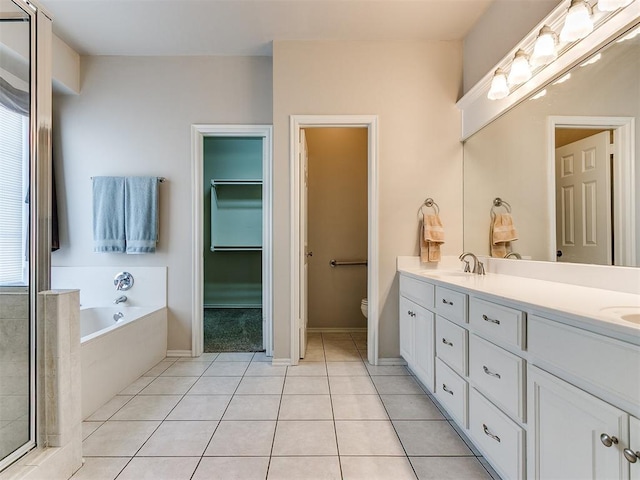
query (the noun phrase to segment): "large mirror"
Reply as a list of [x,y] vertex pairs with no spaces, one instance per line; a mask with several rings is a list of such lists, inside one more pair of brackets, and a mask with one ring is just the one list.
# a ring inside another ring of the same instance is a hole
[[[490,231],[494,215],[511,220],[518,237],[503,250],[494,250],[494,256],[513,251],[524,259],[611,265],[639,266],[640,249],[640,193],[637,188],[640,183],[640,36],[640,25],[636,25],[623,32],[590,58],[559,76],[545,87],[470,137],[464,144],[464,250],[490,256]],[[511,219],[504,215],[510,210]]]

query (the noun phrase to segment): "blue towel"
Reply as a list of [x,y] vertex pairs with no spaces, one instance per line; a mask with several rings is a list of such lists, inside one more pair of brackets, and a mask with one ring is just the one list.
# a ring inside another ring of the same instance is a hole
[[158,177],[125,177],[125,211],[126,253],[131,254],[155,253],[158,234]]
[[125,252],[125,213],[124,202],[125,182],[123,177],[93,177],[93,226],[94,252]]

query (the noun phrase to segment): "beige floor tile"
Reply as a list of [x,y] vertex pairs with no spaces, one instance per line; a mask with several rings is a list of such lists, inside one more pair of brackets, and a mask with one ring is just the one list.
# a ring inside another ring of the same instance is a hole
[[414,420],[412,421],[394,421],[393,423],[408,456],[463,456],[472,455],[472,453],[448,422],[443,420],[423,421]]
[[444,420],[443,416],[435,405],[426,394],[420,395],[381,395],[381,398],[392,420]]
[[71,478],[71,480],[114,480],[130,460],[130,457],[114,457],[110,458],[90,457],[85,457],[83,465]]
[[154,377],[148,376],[144,376],[139,378],[118,394],[121,395],[135,395],[137,394],[150,383],[154,380]]
[[284,382],[284,377],[244,377],[241,381],[235,394],[246,395],[282,394]]
[[329,386],[327,376],[311,376],[307,377],[299,376],[294,376],[292,377],[288,376],[285,380],[284,389],[283,393],[286,395],[295,394],[303,395],[304,394],[310,395],[317,394],[329,394]]
[[145,373],[144,376],[158,376],[162,373],[168,368],[175,363],[176,359],[165,359],[157,364]]
[[133,456],[156,429],[161,422],[155,421],[107,421],[83,442],[83,456],[88,457],[96,456],[103,457],[126,456]]
[[406,457],[390,457],[342,456],[340,459],[342,470],[342,475],[345,480],[415,480],[416,476],[410,463]]
[[266,362],[251,362],[245,373],[245,376],[285,376],[287,370],[287,366],[274,366]]
[[300,360],[300,365],[308,362],[325,362],[324,349],[321,347],[318,348],[307,348],[304,358]]
[[223,420],[276,420],[280,403],[281,395],[235,395],[232,399],[223,417]]
[[352,341],[352,337],[350,332],[323,332],[322,335],[323,340],[326,343],[336,343],[348,341]]
[[156,457],[171,456],[183,456],[187,457],[196,456],[201,456],[204,452],[207,445],[213,434],[218,423],[217,421],[165,421],[160,426],[147,441],[138,453],[137,456],[152,456]]
[[426,394],[412,376],[373,376],[372,379],[380,395],[387,394]]
[[276,423],[275,421],[222,421],[218,426],[210,443],[205,452],[205,456],[219,456],[223,457],[242,456],[269,456],[271,453]]
[[324,345],[325,351],[329,350],[342,351],[356,351],[357,349],[355,343],[351,338],[347,340],[335,341],[324,341]]
[[304,363],[300,363],[297,365],[288,367],[287,377],[298,376],[327,376],[327,370],[326,365],[324,361],[318,362],[313,362],[309,361]]
[[400,442],[390,421],[340,421],[336,420],[335,424],[339,450],[340,455],[401,456],[405,455],[404,451]]
[[359,352],[357,350],[349,351],[327,350],[325,348],[325,357],[327,362],[357,362],[361,363],[362,359]]
[[339,460],[337,456],[332,456],[310,457],[300,456],[298,457],[272,457],[270,464],[267,480],[341,480]]
[[225,362],[230,361],[250,362],[253,359],[254,353],[250,352],[224,352],[219,354],[215,361]]
[[114,420],[164,420],[166,417],[179,401],[182,397],[179,395],[151,395],[147,396],[136,396],[117,412],[111,419]]
[[202,459],[194,475],[192,480],[263,480],[266,478],[269,461],[269,456],[261,457],[206,457]]
[[337,455],[336,440],[333,421],[279,421],[277,424],[275,437],[272,456],[303,456],[326,455]]
[[332,394],[331,397],[333,407],[334,417],[337,420],[388,420],[389,418],[382,402],[378,395],[336,395]]
[[228,362],[214,361],[211,365],[203,374],[205,376],[242,376],[245,372],[250,363],[245,361],[241,362]]
[[141,457],[135,457],[129,463],[118,477],[118,480],[189,480],[196,468],[200,459],[199,457],[184,457],[180,458],[172,457],[157,458]]
[[[143,395],[162,395],[177,394],[184,395],[198,379],[198,377],[180,376],[172,377],[174,376],[161,376],[156,378],[138,394]],[[185,363],[185,365],[191,365],[189,364]]]
[[89,421],[105,421],[112,417],[115,413],[119,410],[134,397],[130,395],[117,395],[114,397],[101,407],[88,417],[84,420]]
[[202,375],[209,366],[209,362],[176,362],[165,370],[160,376],[171,376],[175,377],[180,376],[185,376],[189,377],[194,376],[196,377]]
[[486,471],[475,457],[410,457],[410,460],[418,476],[418,480],[490,480],[491,478]]
[[178,362],[213,362],[218,357],[219,353],[214,353],[206,352],[197,357],[182,357],[178,359]]
[[209,377],[203,376],[195,383],[188,393],[188,395],[197,394],[233,394],[236,390],[242,377],[239,376],[235,377]]
[[231,399],[231,395],[186,395],[180,401],[167,417],[167,420],[220,420],[226,409]]
[[347,394],[370,395],[377,395],[377,391],[369,376],[330,376],[329,381],[331,394]]
[[274,357],[268,357],[265,352],[256,352],[253,357],[251,361],[252,363],[259,362],[267,362],[271,363],[273,358]]
[[330,362],[326,362],[327,370],[329,376],[367,376],[369,375],[367,370],[362,362]]
[[410,373],[406,367],[401,365],[393,366],[373,366],[366,362],[366,366],[371,376],[377,376],[390,375],[395,376],[409,376]]
[[329,420],[333,419],[331,399],[329,395],[284,395],[282,398],[278,418],[280,420]]
[[82,424],[82,434],[83,440],[90,436],[93,432],[103,424],[103,422],[84,421]]

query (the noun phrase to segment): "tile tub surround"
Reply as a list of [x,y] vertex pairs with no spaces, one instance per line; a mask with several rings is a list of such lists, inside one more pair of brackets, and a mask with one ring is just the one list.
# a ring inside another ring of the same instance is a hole
[[[389,370],[366,365],[366,334],[312,334],[309,338],[310,358],[293,367],[272,366],[261,354],[206,354],[198,358],[165,359],[99,409],[83,423],[85,465],[74,475],[73,480],[101,478],[110,479],[144,478],[199,479],[235,478],[244,479],[364,478],[394,479],[491,479],[482,459],[476,456],[443,416],[431,397],[427,395],[404,367]],[[326,361],[338,348],[347,361]],[[436,439],[445,436],[445,444]]]

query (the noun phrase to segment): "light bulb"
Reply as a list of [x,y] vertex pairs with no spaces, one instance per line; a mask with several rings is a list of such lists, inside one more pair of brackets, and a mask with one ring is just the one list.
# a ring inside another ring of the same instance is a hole
[[572,0],[566,16],[564,25],[560,35],[560,39],[565,42],[572,42],[583,38],[593,31],[593,21],[591,17],[591,8],[585,0]]
[[622,8],[630,4],[634,0],[598,0],[597,6],[600,11],[614,11],[620,8]]
[[495,72],[492,80],[490,89],[487,96],[491,100],[497,100],[502,99],[509,95],[509,88],[508,88],[506,75],[502,69],[498,68]]
[[508,77],[508,84],[511,86],[521,84],[525,82],[531,78],[532,74],[526,53],[524,50],[520,49],[516,52]]
[[533,52],[531,56],[530,63],[532,67],[536,67],[548,64],[557,58],[556,39],[556,35],[549,26],[545,25],[540,31],[534,45]]

